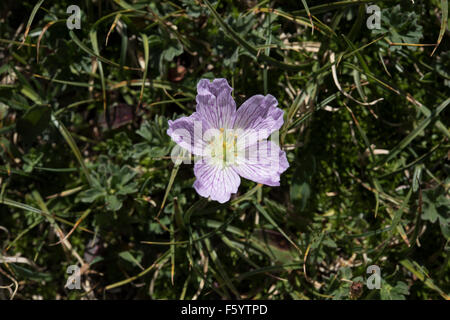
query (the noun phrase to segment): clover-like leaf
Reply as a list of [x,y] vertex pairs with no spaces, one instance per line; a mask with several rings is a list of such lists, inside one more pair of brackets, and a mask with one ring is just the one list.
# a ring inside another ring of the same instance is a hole
[[166,134],[167,126],[167,119],[162,116],[156,116],[153,122],[144,122],[136,133],[143,138],[146,142],[141,142],[134,145],[134,157],[137,159],[147,156],[152,158],[153,157],[161,157],[167,155],[170,151],[173,145],[170,139]]
[[403,282],[399,281],[397,282],[395,286],[393,286],[388,283],[384,281],[383,282],[380,289],[380,296],[382,300],[406,300],[405,295],[409,295],[409,290],[407,284]]
[[120,167],[111,163],[102,156],[100,161],[104,161],[99,166],[92,174],[93,180],[93,184],[91,188],[84,191],[79,194],[79,197],[82,202],[91,203],[95,201],[103,201],[108,211],[115,211],[120,210],[127,196],[137,192],[138,190],[138,186],[137,182],[133,180],[137,173],[127,166]]
[[[450,199],[444,187],[439,186],[435,188],[424,191],[423,190],[422,197],[423,204],[422,209],[423,210],[422,219],[429,221],[432,223],[439,222],[443,235],[447,238],[449,238],[450,212]],[[447,185],[450,179],[447,179]]]
[[[404,43],[417,44],[423,36],[423,28],[419,23],[417,15],[415,12],[406,10],[399,5],[391,8],[386,8],[381,11],[381,24],[380,29],[373,29],[372,34],[382,34],[387,33],[387,38],[394,43]],[[399,50],[404,46],[392,46],[388,49],[392,51]],[[385,42],[380,42],[382,46],[386,47],[390,46]],[[410,46],[405,47],[411,50],[416,50],[416,47]]]

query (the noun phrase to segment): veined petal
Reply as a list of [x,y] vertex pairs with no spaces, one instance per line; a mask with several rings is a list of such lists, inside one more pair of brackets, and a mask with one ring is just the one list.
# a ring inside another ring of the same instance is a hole
[[196,111],[205,123],[204,131],[212,128],[230,128],[233,124],[236,111],[236,105],[231,95],[232,88],[228,84],[227,79],[216,79],[212,82],[206,79],[203,79],[198,82],[197,89],[198,94],[196,98],[197,104]]
[[203,160],[195,163],[194,168],[194,173],[197,179],[193,185],[198,194],[205,198],[209,197],[213,200],[223,203],[227,202],[230,198],[232,193],[236,193],[240,184],[240,176],[234,171],[232,167],[224,167],[213,164],[207,160]]
[[268,138],[273,132],[280,129],[284,121],[283,118],[284,111],[277,107],[278,101],[270,94],[265,96],[261,95],[257,95],[253,96],[244,102],[238,110],[237,109],[234,125],[234,129],[242,129],[246,131],[255,133],[259,136],[259,140]]
[[236,163],[233,167],[236,172],[242,177],[256,182],[271,186],[280,186],[280,176],[289,166],[285,152],[278,147],[280,146],[269,140],[262,140],[246,148],[236,159]]
[[183,148],[187,150],[191,153],[197,155],[202,155],[202,151],[206,145],[203,140],[202,123],[201,119],[198,114],[199,113],[194,112],[191,116],[187,117],[183,117],[173,121],[169,120],[168,122],[169,126],[167,133],[172,139],[176,143]]
[[277,144],[266,140],[270,135],[275,139],[274,133],[283,125],[283,111],[277,107],[277,100],[271,95],[264,96],[257,95],[250,98],[236,112],[236,104],[231,95],[232,89],[225,79],[216,79],[211,82],[203,78],[197,85],[198,94],[196,98],[197,104],[196,111],[193,115],[169,122],[168,135],[181,147],[202,158],[195,163],[194,172],[197,178],[193,186],[200,195],[222,203],[229,201],[232,194],[237,192],[242,177],[271,186],[278,186],[280,182],[280,175],[289,167],[285,152],[280,149]]

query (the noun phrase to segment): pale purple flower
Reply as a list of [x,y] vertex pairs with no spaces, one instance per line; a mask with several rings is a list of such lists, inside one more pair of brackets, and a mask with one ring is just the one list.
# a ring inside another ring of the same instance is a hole
[[[271,95],[256,95],[249,98],[237,111],[235,102],[231,95],[232,89],[225,79],[216,79],[212,82],[206,79],[201,79],[197,85],[196,110],[191,116],[169,121],[169,128],[166,133],[180,146],[196,156],[194,168],[194,173],[197,178],[193,186],[200,195],[222,203],[227,202],[233,193],[237,192],[241,177],[269,186],[280,186],[280,176],[289,166],[285,152],[280,149],[276,142],[272,141],[283,123],[283,111],[277,107],[277,100]],[[272,140],[268,139],[272,134]]]

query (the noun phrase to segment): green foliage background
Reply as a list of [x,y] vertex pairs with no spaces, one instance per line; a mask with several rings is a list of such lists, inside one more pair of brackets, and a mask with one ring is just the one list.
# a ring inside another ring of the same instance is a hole
[[[0,298],[31,299],[236,299],[447,299],[450,291],[449,244],[450,230],[448,110],[450,78],[447,0],[417,1],[360,0],[328,1],[214,1],[198,0],[166,1],[99,0],[95,1],[0,1]],[[174,165],[169,156],[174,144],[166,134],[167,121],[195,111],[195,86],[200,78],[228,78],[238,105],[254,94],[274,94],[285,113],[285,123],[280,133],[282,146],[286,151],[291,168],[281,176],[281,187],[271,188],[243,180],[238,193],[224,205],[199,197],[192,187],[195,178],[192,165]],[[68,265],[82,266],[82,290],[66,289]],[[367,29],[366,4],[377,4],[381,9],[381,30]],[[69,31],[66,25],[68,5],[77,4],[82,10],[81,29]],[[369,265],[378,265],[381,270],[381,289],[369,290],[365,285]]]

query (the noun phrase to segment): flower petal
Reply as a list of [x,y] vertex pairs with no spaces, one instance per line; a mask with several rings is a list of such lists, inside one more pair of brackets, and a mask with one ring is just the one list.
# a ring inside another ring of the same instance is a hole
[[236,193],[240,184],[240,176],[234,171],[232,167],[225,167],[214,165],[206,160],[195,162],[194,173],[197,178],[193,185],[198,194],[204,197],[209,197],[213,200],[223,203],[227,202],[230,198],[232,193]]
[[278,147],[280,146],[269,140],[262,140],[246,148],[246,150],[236,158],[236,165],[232,167],[241,177],[260,183],[271,186],[280,186],[280,176],[289,166],[285,152]]
[[270,136],[273,132],[280,129],[284,121],[283,118],[284,111],[276,107],[278,102],[271,94],[264,96],[258,95],[253,96],[244,102],[238,110],[237,109],[234,125],[234,129],[242,129],[256,132],[260,136],[258,140],[265,139]]
[[172,139],[175,142],[183,148],[187,150],[191,153],[197,155],[202,155],[202,151],[206,145],[203,140],[202,123],[198,113],[194,112],[191,116],[187,117],[183,117],[173,121],[169,120],[168,122],[169,126],[167,133]]
[[220,129],[221,128],[231,128],[234,121],[234,117],[236,112],[236,105],[231,95],[232,88],[228,84],[227,79],[216,79],[212,82],[206,79],[203,79],[198,82],[197,89],[198,94],[196,98],[197,104],[196,111],[205,123],[204,130],[212,128]]

